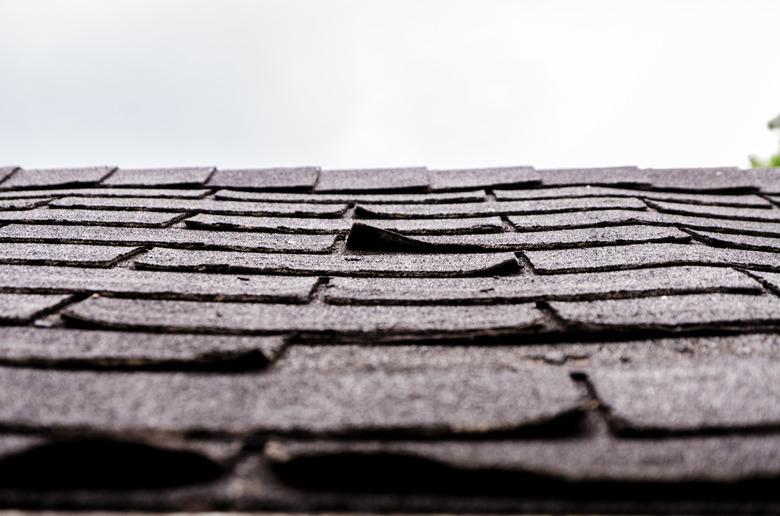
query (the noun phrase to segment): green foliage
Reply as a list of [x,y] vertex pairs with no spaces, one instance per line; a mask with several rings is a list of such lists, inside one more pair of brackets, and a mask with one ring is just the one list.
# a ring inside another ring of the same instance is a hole
[[[754,155],[749,157],[750,163],[752,168],[780,168],[780,151],[764,160]],[[768,128],[771,130],[780,130],[780,115],[768,122]]]

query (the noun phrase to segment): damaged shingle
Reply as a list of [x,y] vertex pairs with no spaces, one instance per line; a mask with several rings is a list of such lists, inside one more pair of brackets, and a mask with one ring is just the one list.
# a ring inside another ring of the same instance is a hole
[[202,186],[214,171],[214,167],[190,167],[186,168],[131,169],[118,169],[108,178],[100,184],[115,187],[170,187],[185,188]]
[[612,423],[620,430],[636,432],[686,432],[725,429],[780,428],[780,405],[776,402],[780,395],[780,388],[777,379],[780,374],[780,362],[742,358],[724,360],[682,361],[673,365],[667,364],[663,366],[609,367],[588,369],[587,373],[599,396],[609,408]]
[[189,200],[185,199],[161,199],[157,198],[147,199],[121,198],[87,198],[69,197],[54,201],[48,205],[54,208],[110,210],[169,211],[195,213],[212,213],[216,214],[286,216],[335,217],[341,216],[347,210],[347,205],[335,204],[330,205],[314,204],[270,203],[227,201],[219,201],[208,199]]
[[630,330],[640,329],[659,330],[674,330],[686,327],[701,328],[705,327],[716,328],[731,325],[751,325],[755,326],[780,324],[780,298],[770,295],[719,294],[717,293],[674,296],[571,302],[554,301],[549,306],[567,323],[583,329],[607,329]]
[[319,167],[299,167],[294,168],[245,169],[237,170],[216,170],[208,182],[207,186],[211,187],[253,190],[310,190],[317,181]]
[[64,304],[72,297],[68,295],[19,294],[0,293],[0,322],[7,323],[25,323],[34,319],[43,313],[53,310]]
[[462,202],[481,202],[486,200],[485,192],[481,190],[476,190],[448,193],[397,193],[375,194],[347,193],[290,193],[268,192],[255,192],[220,190],[215,194],[215,198],[222,200],[234,200],[272,202],[338,203],[392,204],[397,203],[420,204],[428,204]]
[[122,268],[100,270],[71,267],[8,265],[0,265],[0,288],[40,293],[96,293],[120,296],[149,297],[160,299],[168,299],[252,301],[307,302],[317,281],[317,277],[251,275],[241,276],[222,274],[216,275],[195,273],[144,271]]
[[442,170],[432,170],[428,172],[431,190],[437,191],[456,190],[463,190],[473,188],[514,187],[526,187],[540,184],[539,176],[532,167],[518,166],[516,167],[507,167],[472,169]]
[[632,198],[592,197],[594,198],[577,198],[532,200],[428,205],[357,205],[354,216],[362,218],[446,218],[469,217],[484,217],[494,215],[544,214],[549,213],[618,209],[631,210],[646,210],[646,206],[641,200]]
[[25,199],[35,197],[106,197],[177,198],[195,199],[205,197],[211,190],[203,189],[146,188],[83,188],[61,189],[27,190],[0,191],[0,199]]
[[593,273],[538,276],[527,275],[490,278],[334,278],[328,283],[324,295],[325,300],[332,303],[363,304],[429,304],[440,303],[481,304],[538,300],[562,300],[629,297],[704,292],[724,292],[761,293],[760,285],[743,274],[733,270],[708,267],[670,267],[662,268]]
[[108,228],[67,226],[11,224],[0,229],[0,242],[33,242],[52,243],[109,244],[172,247],[260,252],[296,252],[327,253],[335,243],[334,236],[304,235],[286,235],[275,233],[218,232],[173,228],[156,229],[144,228]]
[[610,228],[589,228],[585,229],[537,232],[514,232],[414,237],[375,227],[372,220],[371,224],[357,223],[353,225],[347,240],[347,248],[358,250],[384,250],[394,252],[468,252],[491,251],[519,251],[527,249],[550,249],[659,242],[687,242],[691,240],[690,235],[674,228],[663,228],[648,226],[621,226]]
[[265,367],[277,359],[284,348],[284,340],[278,336],[256,337],[181,335],[164,335],[135,332],[130,340],[123,332],[28,328],[0,328],[0,363],[28,366],[44,366],[102,368],[182,368],[189,369],[210,368],[248,369]]
[[728,247],[763,251],[780,252],[780,237],[776,238],[747,235],[720,233],[714,232],[691,231],[691,233],[696,239],[708,244],[720,247]]
[[99,246],[70,244],[66,245],[35,243],[7,243],[0,245],[0,264],[53,265],[91,267],[109,267],[122,260],[135,254],[139,249],[134,247],[124,247],[103,245]]
[[582,397],[564,371],[539,366],[513,369],[489,368],[445,371],[429,374],[414,372],[356,372],[338,375],[314,372],[272,372],[265,374],[126,373],[45,371],[15,368],[0,368],[0,424],[33,429],[101,429],[107,431],[204,431],[222,434],[260,432],[331,435],[370,434],[393,432],[441,435],[504,432],[552,423],[563,416],[578,412],[583,404]]
[[96,296],[68,308],[63,315],[69,319],[105,328],[159,331],[221,333],[271,333],[298,332],[336,336],[340,334],[370,336],[374,339],[419,335],[440,338],[523,333],[538,330],[544,325],[541,315],[532,304],[510,304],[492,307],[480,306],[426,306],[347,306],[320,304],[299,305],[244,303],[212,303],[204,302],[139,300]]
[[314,190],[318,192],[362,192],[395,191],[420,191],[428,189],[429,185],[426,167],[409,167],[404,168],[355,169],[347,170],[321,170]]
[[273,254],[197,251],[166,249],[154,249],[135,261],[136,267],[151,270],[165,270],[260,273],[265,274],[304,274],[370,276],[450,277],[455,276],[480,276],[510,274],[519,271],[519,265],[512,253],[439,255],[335,255]]
[[613,270],[680,265],[702,265],[732,267],[747,267],[765,270],[780,270],[780,262],[776,253],[749,250],[718,248],[701,245],[659,244],[636,244],[638,245],[583,248],[564,250],[550,250],[528,251],[524,253],[533,266],[535,271],[542,274]]
[[0,189],[20,189],[79,186],[90,186],[98,183],[112,171],[115,167],[90,167],[88,168],[58,169],[19,169],[0,185]]

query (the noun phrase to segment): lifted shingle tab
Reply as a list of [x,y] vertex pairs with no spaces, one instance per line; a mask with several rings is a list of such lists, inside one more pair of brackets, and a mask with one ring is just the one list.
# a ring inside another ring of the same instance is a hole
[[318,192],[340,192],[419,191],[428,190],[429,184],[426,167],[407,167],[401,168],[353,169],[331,170],[322,170],[314,190]]
[[0,185],[0,189],[21,189],[55,187],[95,185],[105,178],[116,167],[89,167],[85,168],[57,169],[20,169]]
[[[210,432],[219,434],[276,433],[347,435],[394,432],[421,435],[478,434],[508,431],[547,424],[567,414],[578,413],[583,403],[580,395],[563,370],[539,367],[513,370],[485,368],[468,371],[441,371],[434,375],[415,372],[360,372],[336,375],[321,373],[220,374],[73,372],[0,368],[0,424],[37,429],[89,429],[113,432],[134,431]],[[30,407],[47,408],[30,411]]]
[[636,432],[701,432],[720,429],[780,428],[780,384],[776,381],[780,374],[780,361],[732,358],[727,360],[688,360],[661,366],[641,365],[625,368],[614,367],[594,368],[587,373],[601,399],[610,407],[611,421],[620,430]]
[[565,250],[541,250],[524,252],[538,274],[613,270],[680,265],[703,265],[733,267],[748,267],[766,270],[780,270],[780,262],[776,253],[736,249],[715,248],[701,245],[667,244],[636,244],[638,245],[585,248]]
[[291,167],[289,168],[243,169],[233,170],[216,170],[206,186],[222,188],[231,188],[251,190],[279,190],[283,191],[296,190],[310,190],[317,181],[319,167]]
[[123,198],[110,199],[69,197],[51,202],[50,206],[54,208],[70,209],[74,208],[104,210],[172,211],[177,212],[246,215],[334,217],[341,216],[347,209],[348,205],[334,204],[328,205],[316,204],[269,203],[228,201],[220,201],[208,199],[145,199]]
[[512,167],[480,168],[470,169],[430,170],[428,174],[430,179],[431,189],[435,191],[452,190],[462,190],[472,188],[515,187],[526,187],[540,184],[540,178],[533,168],[528,166],[516,166]]
[[106,331],[91,331],[64,329],[18,328],[0,328],[0,363],[29,366],[105,368],[109,369],[180,368],[193,370],[200,369],[249,369],[265,367],[277,359],[284,348],[284,340],[279,336],[257,337],[179,335],[166,335],[136,332],[129,338],[127,333]]
[[257,252],[299,252],[328,253],[335,243],[335,236],[317,235],[285,235],[277,233],[218,232],[175,228],[110,228],[67,226],[11,224],[0,229],[0,242],[32,242],[55,243],[110,244],[169,247]]
[[633,210],[647,210],[646,206],[641,200],[632,198],[607,198],[595,197],[586,198],[509,201],[478,203],[444,204],[432,205],[358,205],[355,212],[355,216],[361,218],[437,218],[482,217],[496,215],[540,214],[550,213],[616,209]]
[[165,187],[177,187],[181,188],[202,187],[214,170],[214,167],[183,167],[177,168],[131,169],[117,169],[110,177],[103,181],[101,185],[112,186]]
[[75,267],[0,265],[0,288],[10,290],[41,293],[96,293],[120,296],[148,297],[163,299],[254,301],[307,302],[317,281],[317,277],[251,275],[241,276],[223,274],[215,275],[198,273],[143,271],[124,268],[102,269],[87,269]]
[[338,255],[272,254],[164,249],[155,248],[135,261],[136,267],[150,270],[231,272],[240,273],[318,275],[440,277],[479,276],[507,274],[519,271],[519,265],[513,253],[437,255]]
[[613,298],[705,292],[726,292],[761,293],[761,288],[757,282],[734,270],[708,267],[670,267],[663,268],[593,273],[537,276],[527,275],[493,278],[332,278],[324,291],[324,298],[327,302],[341,304],[433,304],[437,303],[482,304],[543,300]]
[[348,306],[321,304],[307,304],[212,303],[208,302],[142,300],[94,296],[71,307],[62,314],[69,319],[104,328],[201,333],[234,333],[262,334],[300,332],[325,336],[330,339],[369,336],[377,341],[412,336],[422,336],[438,339],[525,333],[536,331],[544,326],[541,314],[532,304],[510,304],[494,306]]

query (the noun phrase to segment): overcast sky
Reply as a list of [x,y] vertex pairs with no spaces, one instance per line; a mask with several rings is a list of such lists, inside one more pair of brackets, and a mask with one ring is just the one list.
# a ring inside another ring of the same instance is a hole
[[780,113],[779,1],[676,1],[327,0],[233,1],[96,0],[74,1],[0,0],[0,163],[31,167],[112,164],[123,166],[217,165],[222,168],[313,164],[328,167],[419,165],[446,167],[529,164],[539,167],[616,165],[667,166],[747,165],[747,154],[769,155],[777,146],[777,138],[766,129],[767,120]]

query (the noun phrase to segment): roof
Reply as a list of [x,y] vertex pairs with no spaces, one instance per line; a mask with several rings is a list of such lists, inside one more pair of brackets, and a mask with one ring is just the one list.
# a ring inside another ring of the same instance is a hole
[[780,171],[725,168],[649,170],[630,167],[548,170],[520,167],[461,170],[396,169],[321,170],[317,167],[223,170],[208,167],[132,171],[108,167],[34,170],[5,167],[0,173],[0,498],[3,507],[32,509],[185,510],[544,512],[779,512],[780,456]]

